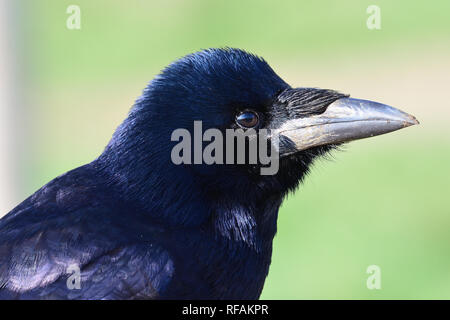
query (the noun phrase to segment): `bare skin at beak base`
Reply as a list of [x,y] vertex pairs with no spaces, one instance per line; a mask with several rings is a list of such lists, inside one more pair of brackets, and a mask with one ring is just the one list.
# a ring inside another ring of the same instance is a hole
[[324,113],[317,115],[288,120],[275,130],[279,137],[280,144],[279,149],[280,156],[284,156],[313,147],[330,144],[336,144],[370,137],[387,133],[411,126],[419,123],[415,117],[400,110],[387,105],[371,101],[349,98],[343,98],[337,100],[329,105]]

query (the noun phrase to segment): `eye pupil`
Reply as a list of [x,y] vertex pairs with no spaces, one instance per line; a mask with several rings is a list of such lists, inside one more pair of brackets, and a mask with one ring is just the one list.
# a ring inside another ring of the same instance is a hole
[[241,113],[236,117],[236,121],[238,125],[244,128],[252,128],[258,125],[259,121],[259,117],[258,116],[255,112],[250,111],[246,111]]

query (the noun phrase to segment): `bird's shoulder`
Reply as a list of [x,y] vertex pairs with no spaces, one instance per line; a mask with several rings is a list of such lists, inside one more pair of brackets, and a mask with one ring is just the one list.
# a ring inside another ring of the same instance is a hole
[[[85,166],[71,171],[51,181],[14,209],[0,221],[0,297],[9,298],[80,298],[84,299],[143,298],[156,298],[168,284],[173,274],[173,263],[168,251],[159,243],[164,234],[164,228],[143,219],[138,213],[121,200],[118,196],[92,168]],[[81,289],[70,289],[66,281],[79,269]]]
[[59,176],[47,183],[26,199],[0,220],[2,225],[24,218],[28,220],[38,220],[44,217],[47,219],[55,217],[87,207],[100,206],[105,206],[111,203],[117,199],[113,193],[113,189],[108,186],[107,179],[102,177],[90,164],[69,171]]

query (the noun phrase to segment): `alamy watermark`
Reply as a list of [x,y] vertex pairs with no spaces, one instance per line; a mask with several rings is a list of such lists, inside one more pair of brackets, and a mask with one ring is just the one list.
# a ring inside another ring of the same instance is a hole
[[260,175],[273,175],[277,173],[279,168],[279,140],[278,136],[267,129],[225,129],[225,137],[221,130],[214,128],[209,128],[203,132],[202,125],[202,121],[194,121],[193,138],[189,130],[181,128],[173,131],[171,137],[171,141],[179,142],[173,148],[171,152],[171,159],[173,163],[177,165],[184,164],[204,164],[211,165],[215,164],[224,165],[239,164],[260,165]]
[[69,265],[66,271],[66,273],[70,274],[66,282],[66,285],[69,290],[80,290],[81,288],[81,272],[79,266],[76,264],[72,264],[70,265]]
[[366,12],[369,15],[366,21],[366,25],[369,30],[380,30],[381,28],[381,10],[379,6],[375,5],[371,5],[367,7]]
[[381,288],[381,268],[377,265],[369,265],[366,270],[367,274],[370,274],[366,281],[366,285],[369,290],[373,290],[375,289],[380,290]]
[[77,30],[81,29],[81,10],[79,6],[77,5],[69,5],[66,10],[66,13],[70,15],[69,16],[66,21],[66,25],[67,29],[72,30]]

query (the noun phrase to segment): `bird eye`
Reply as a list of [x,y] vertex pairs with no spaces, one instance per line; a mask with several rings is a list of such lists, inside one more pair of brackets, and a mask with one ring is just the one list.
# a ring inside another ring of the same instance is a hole
[[239,113],[236,117],[236,122],[240,127],[245,128],[252,128],[256,127],[259,123],[259,117],[257,113],[252,111],[246,111]]

